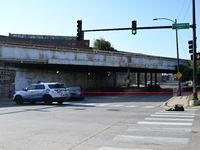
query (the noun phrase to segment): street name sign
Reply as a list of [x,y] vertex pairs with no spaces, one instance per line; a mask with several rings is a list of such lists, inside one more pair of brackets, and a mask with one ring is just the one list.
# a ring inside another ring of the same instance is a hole
[[172,24],[172,29],[189,29],[190,27],[189,23],[179,23],[175,24]]

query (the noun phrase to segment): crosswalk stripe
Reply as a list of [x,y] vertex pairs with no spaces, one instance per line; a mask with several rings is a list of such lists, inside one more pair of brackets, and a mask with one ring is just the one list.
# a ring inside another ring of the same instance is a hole
[[178,117],[187,118],[194,118],[194,116],[189,116],[175,115],[151,115],[151,117],[176,117],[180,118]]
[[170,118],[145,118],[145,120],[154,120],[167,121],[192,121],[195,119],[184,119]]
[[108,106],[110,104],[99,104],[96,106]]
[[185,109],[188,111],[196,111],[200,109],[198,109]]
[[148,150],[146,149],[135,149],[129,148],[125,148],[111,147],[102,147],[96,150]]
[[152,122],[144,121],[140,121],[136,124],[140,124],[153,125],[178,125],[187,126],[191,126],[192,124],[193,123],[189,123],[175,122]]
[[120,107],[125,105],[119,105],[115,104],[117,105],[110,105],[110,107]]
[[[101,107],[105,106],[114,107],[125,107],[129,108],[140,107],[139,105],[128,105],[128,106],[120,104],[115,104],[105,103],[107,104],[103,103],[104,104],[96,103],[79,103],[69,102],[68,104],[75,106],[78,105],[92,106]],[[145,109],[156,107],[154,106],[142,106],[142,108],[147,108]]]
[[[195,114],[192,112],[157,112],[153,115],[150,116],[153,118],[145,118],[146,121],[140,121],[136,124],[151,125],[168,125],[173,126],[171,125],[178,126],[190,126],[194,123],[191,122],[194,121]],[[189,142],[189,138],[184,138],[166,137],[144,136],[124,135],[118,135],[112,140],[115,141],[128,142],[143,143],[147,143],[152,144],[150,143],[159,144],[168,144],[172,143],[177,144],[185,144],[185,145]],[[144,127],[140,126],[138,127],[131,127],[126,130],[129,131],[134,131],[155,132],[162,132],[181,133],[191,133],[192,131],[191,129],[185,128],[173,128],[153,127],[155,126],[149,127]],[[102,147],[96,150],[143,150],[141,149],[119,148],[117,148],[119,147]],[[152,108],[156,106],[154,106],[144,106],[141,108]],[[140,107],[135,105],[131,105],[129,106],[124,106],[127,107]],[[156,121],[160,121],[161,122],[156,122]],[[116,107],[118,106],[117,104]]]
[[177,113],[169,112],[157,112],[154,114],[158,114],[162,115],[166,114],[171,115],[196,115],[193,113],[181,113],[175,112]]
[[74,102],[68,104],[75,105],[83,105],[85,103],[72,103]]
[[125,106],[128,107],[138,107],[138,105],[128,105],[130,106]]
[[156,106],[145,106],[142,108],[154,108]]
[[117,141],[130,142],[145,143],[151,143],[164,144],[175,143],[186,144],[190,141],[189,140],[188,138],[182,138],[166,137],[162,137],[146,136],[137,136],[123,135],[119,135],[117,136],[112,140]]
[[191,133],[191,129],[183,128],[147,128],[149,127],[145,128],[141,128],[132,127],[128,128],[128,131],[147,131],[145,132],[149,131],[153,132],[151,131],[156,132],[172,132],[175,133],[173,132],[184,133]]
[[83,105],[90,106],[95,106],[95,104],[93,103],[87,103]]

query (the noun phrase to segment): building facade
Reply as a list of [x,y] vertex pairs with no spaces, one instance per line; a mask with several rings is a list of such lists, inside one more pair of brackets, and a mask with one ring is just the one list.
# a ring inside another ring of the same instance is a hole
[[91,49],[89,43],[91,42],[88,40],[78,41],[75,36],[63,36],[45,35],[40,35],[22,34],[15,34],[9,33],[9,36],[0,36],[0,41],[8,42],[23,43],[28,44],[45,45],[50,46],[65,47],[76,48]]

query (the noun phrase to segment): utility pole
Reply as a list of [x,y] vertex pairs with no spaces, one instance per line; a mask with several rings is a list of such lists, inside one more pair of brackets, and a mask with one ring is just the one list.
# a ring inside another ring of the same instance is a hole
[[193,0],[192,11],[193,19],[193,23],[192,27],[193,31],[193,45],[194,43],[193,48],[193,100],[198,100],[197,93],[197,66],[196,51],[196,38],[197,40],[196,35],[196,18],[195,11],[196,13],[195,8],[195,0]]

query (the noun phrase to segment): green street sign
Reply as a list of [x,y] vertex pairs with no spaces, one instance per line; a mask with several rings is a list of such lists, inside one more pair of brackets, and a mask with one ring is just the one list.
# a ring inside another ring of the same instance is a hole
[[175,24],[172,24],[172,29],[189,29],[190,27],[189,23],[179,23]]

